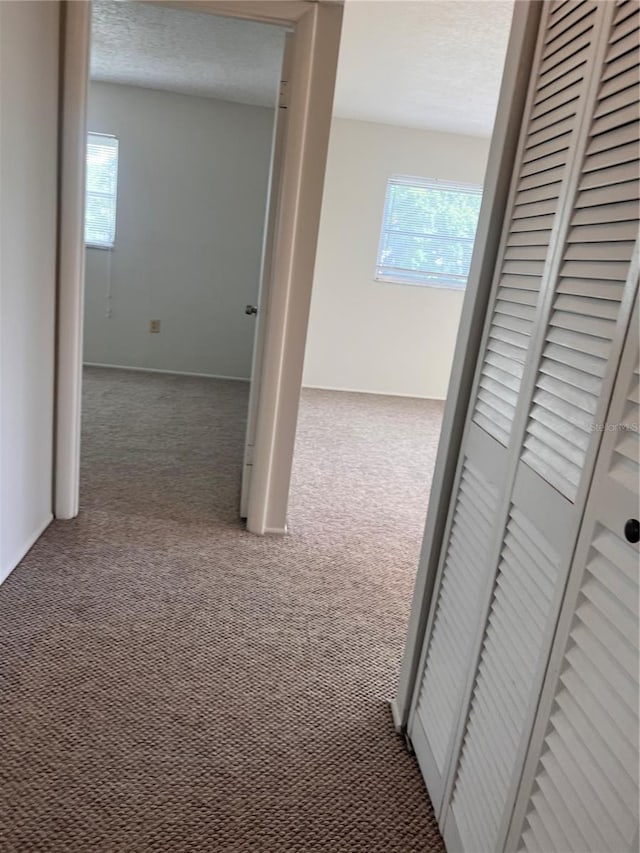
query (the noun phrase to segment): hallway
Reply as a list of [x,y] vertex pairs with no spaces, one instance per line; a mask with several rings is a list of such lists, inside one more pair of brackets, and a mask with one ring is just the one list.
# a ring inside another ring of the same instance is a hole
[[417,765],[393,730],[387,703],[395,689],[442,410],[438,402],[316,391],[303,391],[288,533],[286,538],[261,538],[246,534],[237,518],[247,387],[245,383],[87,368],[85,374],[81,516],[72,522],[55,522],[0,589],[0,779],[4,796],[0,817],[0,848],[4,853],[229,851],[236,853],[439,853],[443,850]]

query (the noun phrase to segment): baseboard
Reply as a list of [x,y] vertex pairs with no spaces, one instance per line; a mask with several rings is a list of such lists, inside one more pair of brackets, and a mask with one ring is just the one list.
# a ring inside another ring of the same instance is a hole
[[320,385],[304,384],[302,389],[320,390],[340,392],[364,394],[376,396],[387,396],[398,397],[408,399],[415,399],[441,401],[445,401],[447,397],[405,394],[398,392],[380,391],[376,391],[353,388],[339,387]]
[[148,373],[156,373],[170,375],[187,376],[201,378],[219,379],[246,382],[250,382],[250,378],[233,376],[181,371],[143,367],[138,367],[123,365],[118,365],[101,363],[83,362],[83,366],[123,370]]
[[0,567],[0,583],[1,585],[24,558],[54,519],[52,514],[47,517],[43,524],[38,528],[18,550],[8,562],[8,568]]
[[[286,525],[283,527],[266,527],[260,532],[253,531],[246,527],[247,532],[252,535],[259,536],[284,536],[288,533],[288,529]],[[245,523],[246,526],[246,519],[242,519]]]
[[395,698],[389,702],[389,705],[393,721],[395,731],[400,734],[402,734],[404,730],[404,726],[401,713]]

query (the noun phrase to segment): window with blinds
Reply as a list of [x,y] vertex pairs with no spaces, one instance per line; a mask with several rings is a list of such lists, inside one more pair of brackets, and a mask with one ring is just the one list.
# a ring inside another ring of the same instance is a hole
[[114,136],[89,132],[87,141],[86,164],[85,244],[90,247],[103,248],[113,248],[115,237],[118,166],[118,140]]
[[394,176],[388,180],[375,278],[379,281],[450,288],[464,288],[467,281],[482,196],[482,186],[405,176]]

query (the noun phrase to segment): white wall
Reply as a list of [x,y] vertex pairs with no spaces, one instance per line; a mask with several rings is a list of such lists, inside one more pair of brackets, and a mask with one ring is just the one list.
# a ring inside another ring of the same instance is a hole
[[[84,360],[90,362],[237,377],[249,377],[255,320],[244,313],[245,304],[255,303],[257,298],[274,110],[129,86],[92,83],[89,96],[89,130],[114,134],[119,138],[119,171],[116,236],[114,251],[87,249]],[[150,319],[161,320],[161,333],[149,333]]]
[[59,4],[55,2],[0,2],[0,479],[0,582],[15,566],[52,518],[52,462],[56,240],[56,218]]
[[489,147],[488,139],[436,133],[344,119],[333,119],[303,380],[304,385],[422,397],[445,398],[463,297],[463,293],[450,290],[375,282],[374,275],[387,179],[396,173],[482,184]]

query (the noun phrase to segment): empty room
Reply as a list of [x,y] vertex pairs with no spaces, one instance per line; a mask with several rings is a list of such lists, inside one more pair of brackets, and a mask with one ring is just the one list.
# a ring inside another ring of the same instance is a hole
[[0,852],[22,853],[638,853],[640,332],[640,4],[632,0],[75,0],[0,1],[0,512]]

